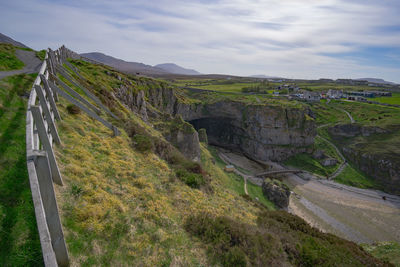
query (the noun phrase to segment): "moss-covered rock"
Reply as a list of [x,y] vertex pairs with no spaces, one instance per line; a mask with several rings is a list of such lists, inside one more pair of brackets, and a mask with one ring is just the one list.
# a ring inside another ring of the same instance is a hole
[[283,209],[287,209],[287,208],[289,204],[289,199],[291,191],[290,190],[286,185],[278,180],[272,179],[272,180],[268,178],[266,179],[265,179],[262,185],[262,190],[264,195],[277,206]]
[[206,129],[202,128],[198,130],[199,137],[199,141],[204,143],[208,144],[208,141]]

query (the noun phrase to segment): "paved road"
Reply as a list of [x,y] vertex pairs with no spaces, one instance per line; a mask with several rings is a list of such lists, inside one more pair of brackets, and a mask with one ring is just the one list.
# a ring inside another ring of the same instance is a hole
[[42,62],[41,60],[36,57],[35,52],[31,51],[27,51],[18,49],[16,49],[16,56],[25,64],[24,68],[19,70],[5,71],[0,71],[0,79],[2,79],[6,77],[23,73],[35,73],[39,72]]

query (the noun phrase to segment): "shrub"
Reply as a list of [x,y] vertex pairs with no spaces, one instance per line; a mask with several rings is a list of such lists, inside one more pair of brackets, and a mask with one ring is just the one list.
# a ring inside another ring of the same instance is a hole
[[69,114],[80,114],[81,112],[80,108],[75,105],[71,104],[67,106],[67,110]]
[[202,213],[188,217],[184,226],[187,232],[200,239],[207,246],[207,253],[212,265],[235,266],[278,266],[285,265],[308,266],[390,266],[390,265],[372,257],[356,244],[330,234],[325,234],[310,226],[302,219],[283,211],[265,211],[259,214],[257,226],[239,222],[231,218],[223,216],[217,217],[208,213]]
[[150,136],[139,134],[137,134],[133,136],[134,147],[139,151],[142,152],[147,152],[152,150],[153,148],[153,143]]
[[200,174],[195,173],[187,171],[186,169],[180,168],[182,169],[178,169],[176,172],[177,177],[184,182],[184,183],[193,188],[200,188],[200,186],[205,184],[205,181],[202,175]]

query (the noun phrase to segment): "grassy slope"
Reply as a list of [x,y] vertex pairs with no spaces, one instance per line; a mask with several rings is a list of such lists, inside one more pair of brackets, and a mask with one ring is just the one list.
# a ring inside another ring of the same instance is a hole
[[[64,187],[57,187],[57,194],[68,247],[70,252],[73,265],[90,265],[133,266],[137,265],[156,266],[165,265],[186,266],[209,265],[219,260],[210,254],[208,248],[220,249],[217,243],[211,246],[206,241],[198,239],[187,227],[188,219],[206,214],[212,218],[223,216],[229,219],[234,225],[240,222],[245,232],[256,228],[258,213],[266,208],[247,200],[236,191],[240,189],[218,164],[214,164],[210,152],[202,145],[202,164],[210,179],[211,190],[200,190],[191,188],[180,181],[167,163],[151,152],[141,153],[132,148],[132,141],[123,130],[120,137],[111,137],[110,131],[97,122],[90,119],[84,114],[71,115],[66,112],[67,102],[61,101],[59,105],[63,120],[58,124],[63,146],[57,148],[57,155],[65,183]],[[325,262],[332,263],[336,261],[356,265],[375,261],[353,244],[334,237],[330,238],[324,235],[315,238],[298,232],[304,231],[301,221],[288,215],[272,212],[258,222],[263,227],[270,226],[270,233],[277,237],[282,236],[282,231],[290,235],[282,239],[273,237],[277,245],[271,247],[271,252],[264,255],[271,259],[277,256],[279,263],[304,261],[310,264]],[[98,67],[91,67],[90,72],[87,66],[83,67],[91,73],[83,73],[94,84],[93,73],[96,73],[96,81],[115,82]],[[155,130],[140,121],[136,116],[125,109],[123,116],[128,117],[140,123],[156,136]],[[291,250],[297,259],[289,258],[283,248]],[[251,237],[249,247],[256,245]],[[102,84],[104,89],[110,85]],[[267,241],[271,238],[267,233]],[[248,239],[244,235],[242,240]]]
[[74,263],[93,265],[159,265],[175,263],[182,265],[194,265],[203,263],[204,252],[198,244],[192,242],[182,226],[184,219],[190,214],[206,210],[216,215],[225,214],[239,220],[254,223],[257,209],[229,189],[225,189],[223,185],[229,183],[229,179],[222,170],[212,165],[209,152],[203,148],[202,159],[204,168],[213,178],[213,194],[208,194],[196,189],[192,189],[176,179],[173,172],[165,162],[152,153],[142,154],[133,150],[128,136],[123,132],[122,136],[114,138],[110,137],[110,131],[83,115],[70,115],[65,113],[65,103],[60,109],[64,120],[58,126],[64,146],[57,153],[66,185],[59,189],[59,200],[69,248]]
[[0,44],[0,71],[13,70],[15,70],[20,69],[24,67],[24,63],[18,59],[15,55],[15,50],[18,49],[9,44],[1,43]]
[[376,183],[373,179],[367,176],[353,166],[351,165],[347,165],[343,171],[343,172],[338,175],[335,179],[335,181],[343,184],[357,187],[362,188],[371,188],[380,189],[380,185]]
[[[338,123],[349,123],[349,119],[345,113],[341,109],[347,110],[353,116],[357,123],[374,126],[385,126],[400,122],[399,117],[396,113],[394,108],[380,107],[382,106],[353,102],[336,101],[334,100],[327,104],[324,102],[318,103],[314,103],[310,105],[316,115],[317,125],[329,125],[318,129],[318,134],[334,143],[339,147],[344,144],[335,142],[328,133],[327,128]],[[381,189],[381,186],[375,181],[359,170],[353,165],[348,165],[341,174],[336,177],[335,181],[348,185],[364,188],[374,188]],[[319,165],[316,163],[309,156],[301,162],[297,162],[297,166],[303,164],[309,170],[317,170],[317,173],[326,173],[326,171],[321,170]],[[390,147],[393,142],[383,138],[379,140],[374,139],[367,143],[370,148],[379,147],[382,142],[387,143]],[[384,149],[388,149],[388,146],[384,145]],[[374,142],[380,144],[375,146]],[[392,147],[389,149],[396,149]]]
[[[337,140],[333,140],[339,145],[345,146],[349,146],[361,153],[367,153],[377,155],[381,158],[389,158],[394,162],[400,162],[400,109],[396,108],[370,104],[353,102],[334,102],[331,104],[349,111],[356,121],[358,123],[364,126],[371,126],[383,128],[390,132],[386,134],[378,134],[365,137],[360,136],[352,138],[341,138]],[[371,183],[372,179],[365,178],[362,184],[367,187]],[[338,181],[348,181],[347,184],[351,184],[350,177]],[[357,180],[356,184],[360,182],[356,177],[359,175],[354,176]],[[375,181],[374,187],[378,186]]]
[[395,265],[395,266],[400,267],[400,244],[399,244],[395,242],[378,242],[380,243],[369,245],[365,244],[364,246],[363,244],[364,249],[369,252],[377,258],[389,261]]
[[392,93],[392,97],[381,97],[373,98],[372,101],[374,101],[382,103],[395,104],[400,105],[400,93]]
[[42,259],[41,250],[34,211],[26,166],[25,131],[26,97],[22,97],[30,90],[36,74],[27,75],[21,74],[0,80],[0,262],[5,266],[39,266],[43,264]]
[[312,155],[306,154],[299,154],[291,157],[284,162],[284,164],[290,166],[302,169],[314,173],[324,176],[329,176],[338,168],[342,161],[334,148],[328,143],[323,139],[316,137],[314,147],[317,150],[323,150],[325,155],[329,157],[337,159],[339,163],[335,164],[337,165],[324,167],[320,162],[320,160],[314,159]]
[[[255,201],[259,202],[270,210],[275,210],[276,208],[274,204],[266,198],[262,192],[262,188],[249,182],[248,181],[247,185],[248,193],[251,199]],[[234,173],[225,173],[225,175],[229,177],[228,187],[234,191],[238,194],[244,196],[245,192],[244,191],[244,182],[242,177]],[[227,165],[218,157],[215,147],[209,147],[208,149],[215,160],[216,166],[222,169]],[[237,166],[234,167],[238,168]]]

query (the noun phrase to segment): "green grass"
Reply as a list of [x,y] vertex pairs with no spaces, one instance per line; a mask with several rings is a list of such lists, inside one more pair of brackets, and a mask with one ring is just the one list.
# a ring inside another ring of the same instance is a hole
[[381,97],[373,98],[372,101],[374,101],[382,103],[393,104],[400,105],[400,93],[392,93],[392,97]]
[[260,186],[252,184],[252,183],[248,181],[247,184],[247,188],[249,196],[253,199],[260,202],[261,203],[270,210],[276,210],[276,208],[274,204],[266,198],[262,191],[262,189]]
[[45,59],[46,51],[47,50],[39,50],[41,51],[36,51],[35,53],[36,57],[37,57],[41,60],[43,61]]
[[392,107],[387,107],[379,105],[358,102],[340,101],[331,101],[330,105],[335,106],[333,107],[341,108],[349,112],[353,117],[357,123],[368,126],[373,126],[386,127],[392,125],[400,125],[400,113],[398,108]]
[[[242,177],[234,173],[230,173],[226,172],[226,174],[229,178],[228,185],[229,188],[235,192],[240,195],[244,195],[245,194],[244,189],[244,182]],[[212,146],[208,146],[208,149],[210,152],[215,161],[216,166],[222,169],[224,169],[224,168],[227,164],[223,162],[221,158],[218,156],[216,148]]]
[[302,153],[291,157],[285,161],[284,162],[285,165],[293,167],[300,169],[326,177],[333,173],[336,168],[334,167],[336,166],[330,167],[325,167],[321,165],[319,161],[315,159],[310,155],[308,154]]
[[207,249],[207,255],[212,265],[219,266],[377,266],[384,263],[374,258],[356,244],[339,238],[333,235],[323,233],[309,226],[305,221],[298,217],[282,211],[266,211],[259,214],[257,225],[251,225],[233,220],[225,216],[214,216],[208,213],[193,214],[187,218],[185,225],[186,231],[202,242]]
[[367,176],[350,165],[347,165],[343,171],[335,178],[335,181],[346,185],[354,186],[360,188],[380,188],[380,186],[372,179],[368,177]]
[[[276,208],[274,204],[266,198],[262,192],[262,187],[255,185],[248,181],[247,184],[247,190],[249,195],[253,200],[261,203],[270,210],[275,210]],[[240,195],[245,195],[244,186],[244,182],[242,177],[234,173],[225,173],[230,178],[229,180],[228,187],[235,192]],[[222,169],[227,165],[220,158],[217,154],[217,151],[215,147],[209,146],[208,149],[213,157],[215,161],[217,166]],[[243,172],[246,170],[240,170]]]
[[337,164],[333,166],[329,166],[325,167],[320,162],[320,160],[314,159],[312,155],[304,153],[293,156],[286,160],[283,164],[290,166],[300,169],[308,171],[325,177],[331,175],[339,166],[342,160],[332,145],[328,143],[324,140],[320,138],[316,137],[315,142],[314,148],[317,150],[322,150],[327,157],[334,158],[338,160]]
[[3,266],[39,266],[43,265],[40,243],[36,223],[26,164],[25,131],[26,97],[23,97],[30,89],[37,74],[28,75],[22,74],[8,77],[0,81],[0,261]]
[[237,93],[241,93],[242,92],[242,88],[247,87],[254,87],[260,84],[258,83],[233,83],[231,84],[213,84],[201,86],[198,86],[198,88],[207,90],[211,90],[223,92]]
[[317,125],[334,124],[340,122],[347,122],[348,118],[346,114],[342,111],[338,111],[334,106],[330,104],[326,104],[326,101],[324,101],[320,103],[311,103],[309,104],[316,116],[316,121]]
[[24,67],[24,63],[18,59],[15,55],[15,52],[16,48],[10,44],[0,43],[0,71],[14,70],[21,69]]
[[383,260],[387,261],[393,264],[397,267],[400,267],[400,244],[395,242],[381,242],[371,245],[367,244],[363,244],[362,246],[366,251],[370,253],[377,258]]
[[315,139],[315,147],[316,149],[324,151],[324,154],[328,157],[337,159],[340,164],[343,161],[339,155],[336,150],[332,145],[321,138],[317,136]]

